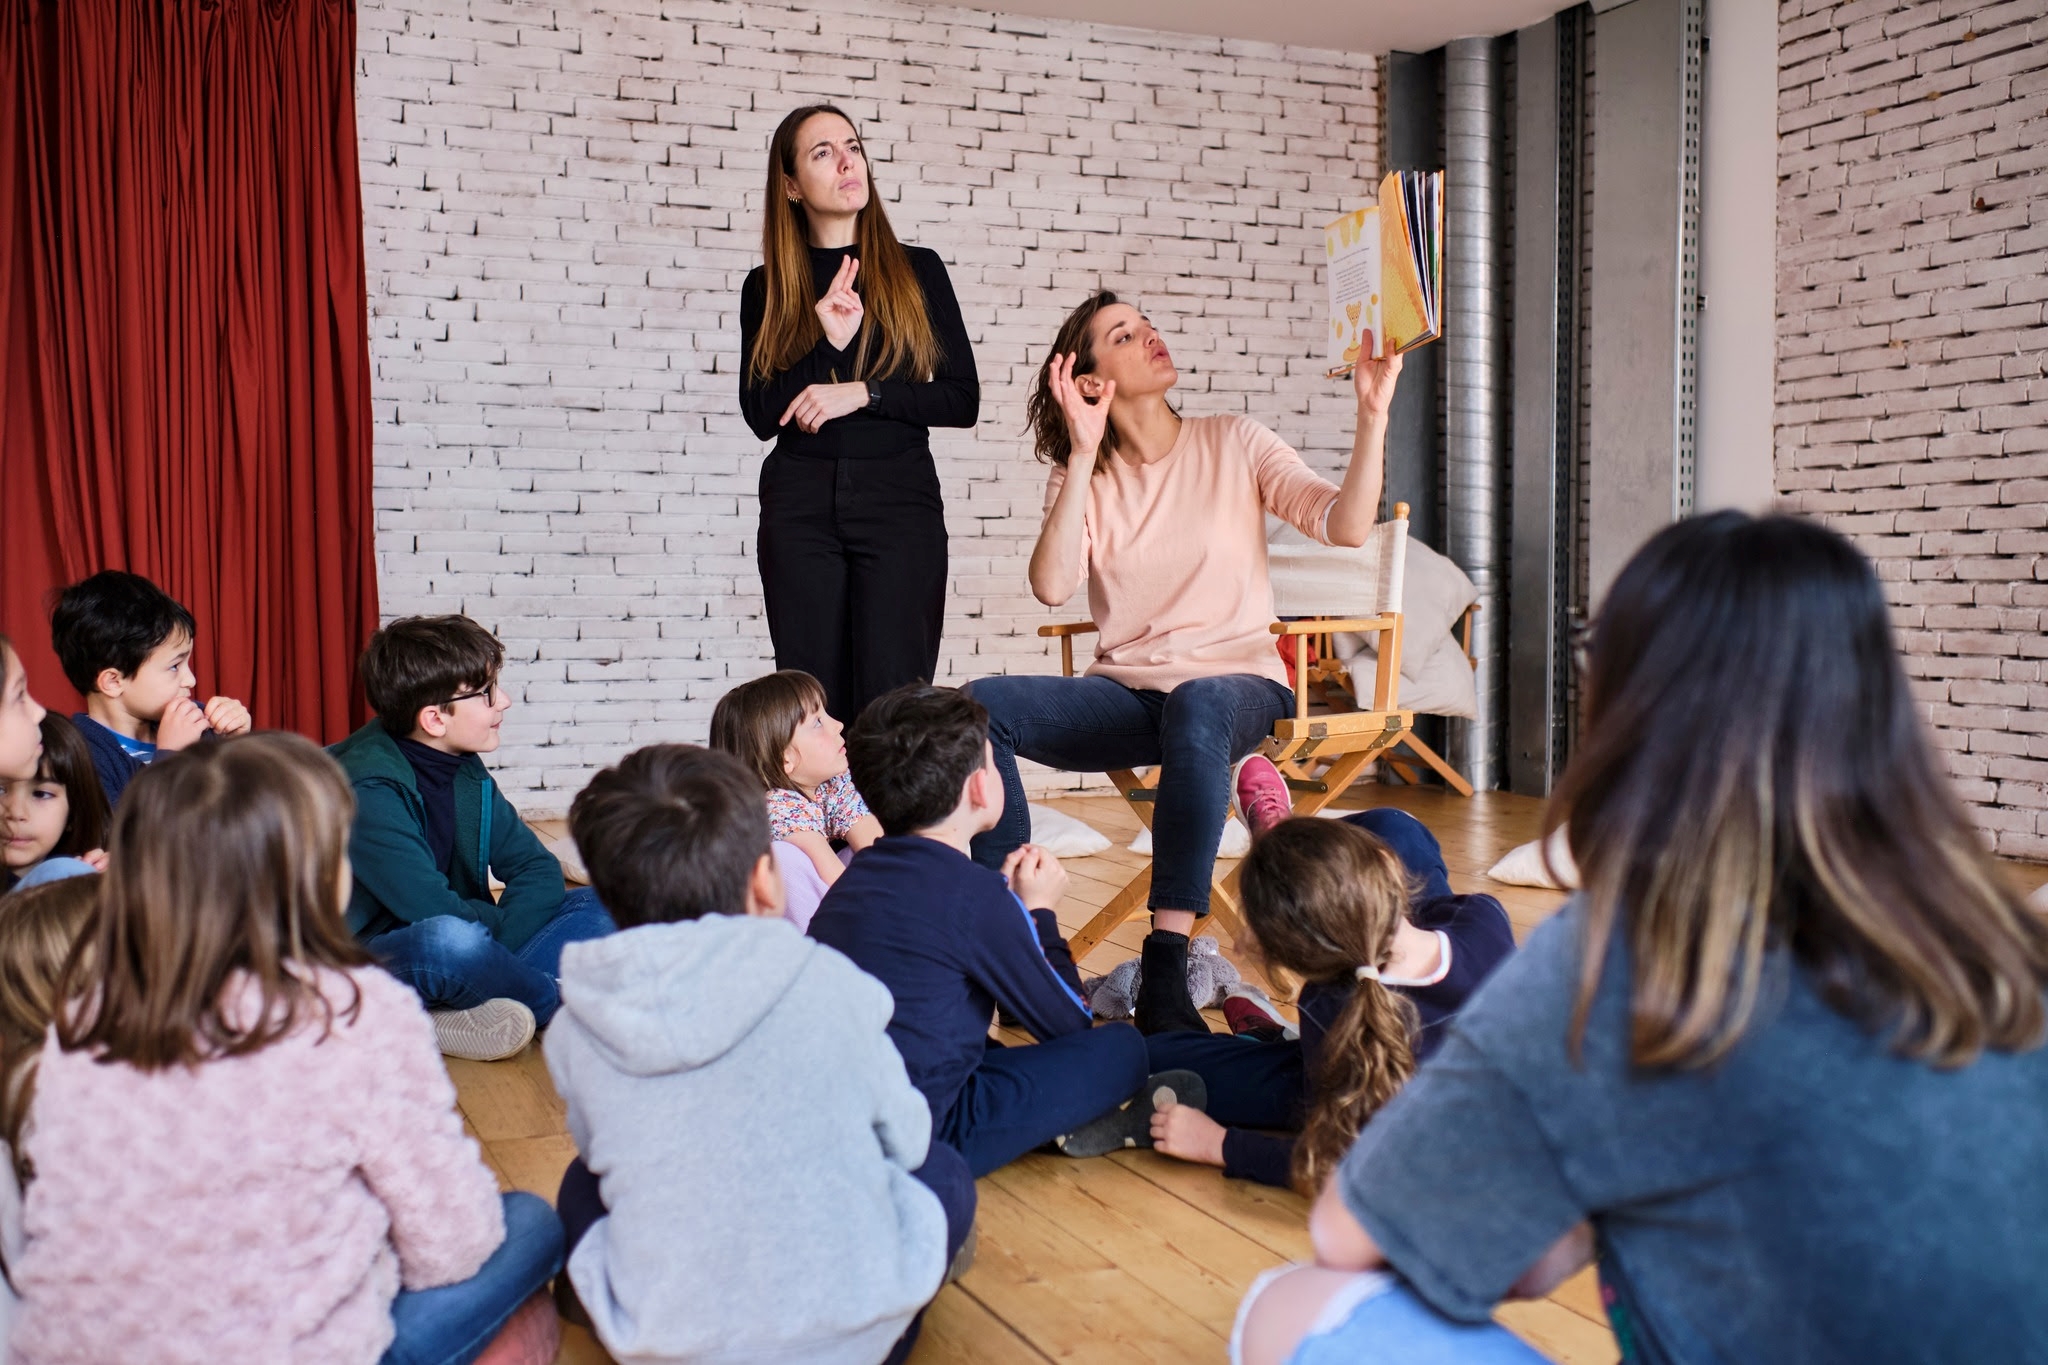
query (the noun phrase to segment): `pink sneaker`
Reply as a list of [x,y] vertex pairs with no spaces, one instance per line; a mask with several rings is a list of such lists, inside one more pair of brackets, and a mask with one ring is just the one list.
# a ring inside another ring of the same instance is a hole
[[1261,754],[1254,753],[1240,762],[1233,774],[1233,808],[1254,838],[1292,815],[1291,797],[1282,774],[1272,762]]

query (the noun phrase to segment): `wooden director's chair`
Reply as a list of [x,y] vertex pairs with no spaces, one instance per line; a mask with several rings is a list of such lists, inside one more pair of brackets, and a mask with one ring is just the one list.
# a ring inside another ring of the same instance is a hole
[[[1393,520],[1376,524],[1363,551],[1361,573],[1344,589],[1343,602],[1324,601],[1308,604],[1323,609],[1301,619],[1275,622],[1269,629],[1292,645],[1295,714],[1278,722],[1259,750],[1278,765],[1294,795],[1294,814],[1310,816],[1322,810],[1372,762],[1412,735],[1413,714],[1398,707],[1403,621],[1401,611],[1409,506],[1399,503]],[[1077,963],[1130,918],[1145,913],[1153,871],[1148,864],[1068,942]],[[1377,635],[1377,663],[1368,707],[1349,678],[1331,695],[1344,670],[1332,653],[1331,636],[1339,632]],[[1145,828],[1151,829],[1158,776],[1157,768],[1142,774],[1124,769],[1105,774]],[[1212,883],[1211,910],[1216,925],[1234,936],[1243,928],[1236,867]],[[1039,627],[1040,637],[1059,638],[1063,675],[1074,676],[1073,637],[1095,631],[1094,623],[1063,623]],[[1319,662],[1311,664],[1311,643],[1319,650]]]

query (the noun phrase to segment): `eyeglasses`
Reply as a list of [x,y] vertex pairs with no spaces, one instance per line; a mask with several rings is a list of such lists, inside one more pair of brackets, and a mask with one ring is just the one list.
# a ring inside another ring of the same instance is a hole
[[486,699],[491,704],[495,704],[498,698],[506,694],[498,680],[493,679],[483,689],[458,695],[438,704],[443,709],[450,708],[464,701],[475,699]]

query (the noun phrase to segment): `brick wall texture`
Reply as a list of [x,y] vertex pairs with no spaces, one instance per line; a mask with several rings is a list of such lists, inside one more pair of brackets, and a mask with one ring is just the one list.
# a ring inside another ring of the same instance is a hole
[[2048,0],[1856,0],[1788,0],[1780,6],[1777,295],[1776,478],[1780,494],[1852,536],[1876,561],[1892,602],[1909,671],[1962,792],[2001,854],[2048,860],[2048,635],[2048,325]]
[[1035,628],[1057,614],[1031,600],[1024,578],[1045,478],[1022,435],[1025,388],[1065,311],[1099,286],[1133,294],[1173,338],[1187,412],[1250,411],[1324,469],[1337,470],[1349,449],[1352,407],[1345,384],[1320,378],[1320,225],[1371,196],[1378,149],[1373,58],[875,0],[788,5],[739,0],[584,0],[562,4],[445,0],[361,0],[357,91],[375,386],[378,552],[386,615],[465,610],[500,634],[516,706],[494,769],[528,814],[559,812],[595,769],[648,741],[703,741],[712,704],[731,684],[772,667],[753,552],[760,445],[737,415],[738,293],[758,254],[766,138],[787,108],[826,98],[860,121],[898,235],[937,250],[950,266],[984,384],[979,428],[932,433],[948,506],[953,579],[940,681],[1058,667]]

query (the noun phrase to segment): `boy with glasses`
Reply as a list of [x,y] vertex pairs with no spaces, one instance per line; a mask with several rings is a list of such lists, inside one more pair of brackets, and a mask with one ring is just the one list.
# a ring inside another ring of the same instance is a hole
[[[559,1006],[559,960],[565,944],[613,933],[614,922],[588,888],[566,893],[561,867],[498,789],[479,756],[496,750],[510,697],[498,682],[505,651],[492,634],[464,615],[401,618],[371,637],[360,670],[376,719],[331,749],[353,783],[357,807],[350,848],[354,882],[346,916],[351,930],[388,970],[418,991],[432,1015],[443,1053],[472,1060],[494,1060],[519,1053]],[[489,889],[493,874],[504,886],[496,900]]]

